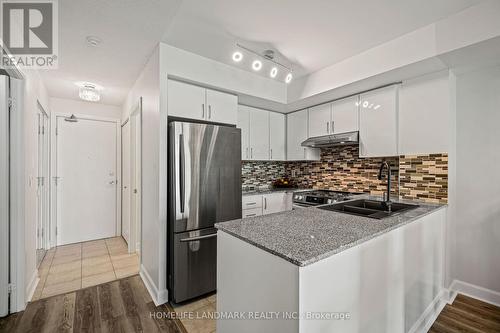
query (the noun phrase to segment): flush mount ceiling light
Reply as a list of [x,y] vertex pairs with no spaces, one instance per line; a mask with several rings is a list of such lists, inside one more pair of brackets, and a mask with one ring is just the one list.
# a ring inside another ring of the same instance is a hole
[[79,82],[75,84],[79,87],[79,95],[80,99],[91,102],[97,102],[101,99],[100,93],[101,87],[95,84],[88,82]]
[[233,61],[238,62],[240,62],[243,58],[243,54],[241,52],[237,51],[233,53],[232,57]]
[[273,67],[270,72],[270,76],[271,78],[275,78],[277,75],[278,71],[277,67]]
[[[272,78],[277,78],[279,73],[278,67],[281,67],[285,69],[285,73],[289,73],[284,77],[285,83],[290,83],[293,77],[291,68],[275,60],[275,51],[267,49],[262,52],[258,52],[237,43],[236,47],[245,52],[250,53],[255,56],[259,57],[264,61],[258,60],[254,60],[252,63],[252,69],[255,71],[260,71],[264,66],[265,62],[271,63],[269,75]],[[232,56],[233,62],[240,62],[243,58],[243,53],[239,51],[235,51]],[[283,80],[283,76],[280,75],[280,79]]]
[[262,62],[258,60],[254,60],[256,61],[253,61],[252,65],[252,69],[255,71],[259,71],[262,67]]
[[88,46],[95,47],[99,46],[102,42],[102,41],[99,37],[95,36],[87,36],[86,38],[86,42]]

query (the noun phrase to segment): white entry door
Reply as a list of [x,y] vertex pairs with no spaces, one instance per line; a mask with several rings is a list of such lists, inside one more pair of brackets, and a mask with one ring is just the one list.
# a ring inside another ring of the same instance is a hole
[[88,119],[79,119],[75,122],[63,117],[57,117],[57,124],[57,217],[57,244],[60,245],[110,237],[116,236],[117,230],[116,225],[117,193],[117,124],[113,122]]
[[130,214],[131,210],[130,204],[131,202],[131,196],[130,188],[131,184],[130,161],[130,146],[131,140],[130,125],[130,121],[127,121],[122,127],[122,184],[121,188],[122,202],[122,235],[126,242],[130,244],[130,226],[131,218]]

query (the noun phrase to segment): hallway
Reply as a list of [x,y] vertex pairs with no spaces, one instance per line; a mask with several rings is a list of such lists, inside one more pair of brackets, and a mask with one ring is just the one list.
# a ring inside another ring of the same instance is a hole
[[32,301],[81,289],[130,276],[139,273],[139,259],[136,253],[128,254],[127,245],[122,237],[111,238],[67,245],[54,248],[48,251],[39,268],[39,276],[40,280],[32,298]]

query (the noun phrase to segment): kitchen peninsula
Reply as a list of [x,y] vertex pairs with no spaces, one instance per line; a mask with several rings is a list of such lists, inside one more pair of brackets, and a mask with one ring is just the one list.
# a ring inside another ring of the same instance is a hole
[[[331,211],[313,207],[216,224],[218,231],[218,277],[218,312],[275,313],[273,320],[258,320],[246,317],[238,320],[217,320],[217,333],[236,332],[311,332],[399,332],[420,331],[435,312],[439,313],[444,285],[444,237],[446,214],[446,206],[441,205],[418,203],[418,207],[386,218],[376,219]],[[379,199],[363,195],[367,199]]]

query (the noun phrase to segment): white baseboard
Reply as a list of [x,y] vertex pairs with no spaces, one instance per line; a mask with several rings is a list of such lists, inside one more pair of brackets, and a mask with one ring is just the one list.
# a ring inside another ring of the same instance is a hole
[[492,305],[500,306],[500,292],[499,292],[482,287],[465,282],[459,280],[455,280],[451,283],[450,290],[455,293],[460,293],[470,297],[478,299],[487,303],[494,304]]
[[407,333],[427,333],[430,328],[433,324],[446,304],[446,298],[447,290],[442,290],[433,300],[415,323],[410,329]]
[[26,287],[26,294],[25,292],[26,298],[25,303],[31,301],[37,286],[40,280],[40,279],[38,276],[38,272],[36,269],[33,273],[31,279],[30,277],[30,281]]
[[155,305],[156,306],[158,306],[167,302],[168,302],[168,292],[165,288],[165,290],[158,290],[151,277],[143,265],[141,263],[140,271],[140,275],[147,289],[150,294]]

